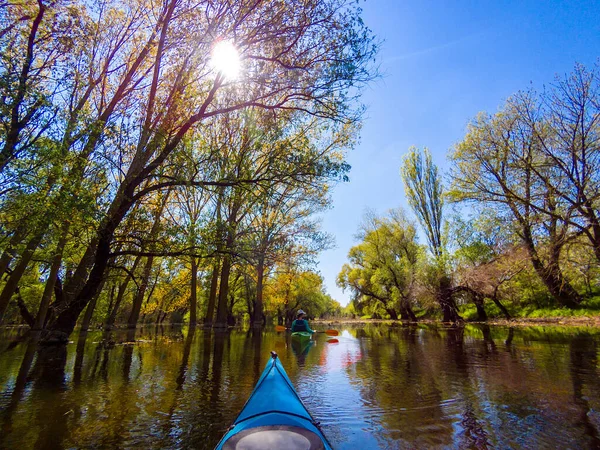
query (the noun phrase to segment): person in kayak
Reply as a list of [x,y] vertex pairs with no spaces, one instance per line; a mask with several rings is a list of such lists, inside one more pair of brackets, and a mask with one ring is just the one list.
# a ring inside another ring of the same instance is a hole
[[291,331],[294,332],[307,331],[305,332],[315,333],[315,331],[310,328],[308,322],[305,318],[306,314],[301,308],[297,313],[297,318],[293,322],[291,327]]

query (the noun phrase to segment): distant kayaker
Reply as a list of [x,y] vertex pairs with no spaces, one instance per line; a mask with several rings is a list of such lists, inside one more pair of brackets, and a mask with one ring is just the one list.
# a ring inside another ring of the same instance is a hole
[[293,322],[291,328],[291,332],[299,332],[304,331],[312,333],[316,332],[310,328],[308,322],[305,318],[306,314],[301,308],[297,313],[297,318]]

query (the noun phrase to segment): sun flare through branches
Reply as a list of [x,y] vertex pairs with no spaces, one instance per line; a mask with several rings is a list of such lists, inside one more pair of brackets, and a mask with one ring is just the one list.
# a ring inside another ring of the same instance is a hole
[[221,73],[227,80],[236,80],[239,76],[241,72],[241,61],[239,53],[237,49],[232,42],[223,39],[215,44],[212,51],[211,64],[214,70]]

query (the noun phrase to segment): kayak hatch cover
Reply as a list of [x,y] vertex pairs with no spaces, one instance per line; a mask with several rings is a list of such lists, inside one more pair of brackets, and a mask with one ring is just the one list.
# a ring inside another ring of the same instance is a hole
[[331,446],[321,431],[318,424],[312,417],[300,399],[275,352],[271,352],[272,357],[268,362],[251,395],[240,413],[228,431],[217,445],[215,450],[263,450],[267,449],[304,450],[332,450]]

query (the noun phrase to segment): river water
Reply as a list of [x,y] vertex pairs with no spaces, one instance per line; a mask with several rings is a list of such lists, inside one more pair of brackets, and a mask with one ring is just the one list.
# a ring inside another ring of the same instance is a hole
[[460,448],[600,448],[600,330],[591,328],[512,328],[473,326],[455,329],[429,325],[398,327],[377,324],[354,327],[340,325],[341,335],[334,340],[322,333],[307,348],[297,348],[286,333],[235,330],[218,333],[174,327],[143,329],[133,335],[124,331],[110,333],[92,332],[75,337],[68,347],[46,348],[39,352],[36,343],[23,339],[23,330],[0,330],[0,448],[189,448],[212,449],[245,403],[272,351],[276,351],[303,401],[336,449]]

